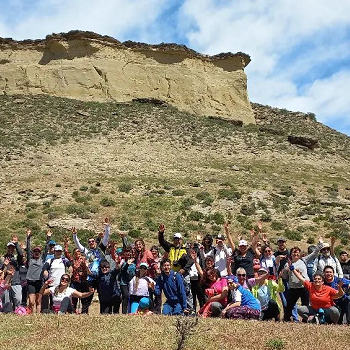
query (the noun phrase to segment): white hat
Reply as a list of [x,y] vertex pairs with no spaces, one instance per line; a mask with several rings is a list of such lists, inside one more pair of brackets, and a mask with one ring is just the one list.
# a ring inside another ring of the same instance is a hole
[[330,247],[329,243],[323,243],[321,250],[325,248],[330,248]]
[[240,240],[238,245],[241,246],[247,246],[248,244],[246,240]]
[[173,238],[176,239],[177,238],[178,239],[182,239],[182,237],[181,233],[174,233],[174,234]]
[[60,245],[55,245],[54,247],[54,251],[63,251],[62,246]]

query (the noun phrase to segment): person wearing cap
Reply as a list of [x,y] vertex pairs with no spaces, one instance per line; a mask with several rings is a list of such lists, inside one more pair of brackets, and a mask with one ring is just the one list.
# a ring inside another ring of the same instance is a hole
[[194,309],[193,304],[193,299],[191,290],[190,281],[189,271],[191,267],[194,263],[194,260],[192,259],[188,250],[183,244],[182,234],[178,233],[174,233],[173,238],[173,243],[168,242],[164,238],[165,227],[162,223],[159,227],[158,235],[158,239],[159,243],[162,247],[168,254],[168,258],[171,263],[171,267],[173,271],[182,274],[187,298],[187,309],[192,313]]
[[339,316],[338,324],[343,324],[344,314],[346,317],[346,323],[350,325],[350,296],[346,293],[349,289],[350,284],[350,280],[345,278],[340,278],[334,275],[334,268],[331,266],[325,266],[323,271],[324,277],[324,284],[332,288],[337,289],[340,282],[342,283],[342,288],[344,291],[344,295],[340,298],[335,300],[335,306],[339,309],[340,313],[340,318]]
[[[21,305],[22,299],[22,289],[20,275],[20,267],[23,263],[23,251],[18,242],[18,237],[14,235],[11,241],[7,243],[7,251],[3,258],[9,260],[9,265],[13,266],[15,271],[11,283],[11,287],[9,291],[5,291],[4,295],[4,299],[5,303],[11,302],[13,306],[13,310],[14,309]],[[17,253],[17,257],[13,254],[16,252]],[[2,269],[2,265],[1,263],[0,269]]]
[[120,266],[118,262],[113,269],[110,267],[110,263],[106,260],[102,260],[100,264],[99,271],[94,273],[94,277],[96,278],[99,292],[100,314],[106,314],[119,313],[119,310],[121,302],[121,294],[118,282],[118,279],[120,271]]
[[73,270],[69,267],[72,265],[69,260],[62,256],[63,249],[61,245],[55,245],[54,250],[54,257],[46,261],[43,267],[43,276],[45,280],[50,280],[50,287],[55,287],[60,284],[61,276],[66,273],[66,268],[70,268],[70,273]]
[[238,282],[237,278],[234,276],[227,280],[227,285],[230,291],[231,290],[240,292],[241,296],[240,301],[235,301],[227,305],[222,311],[221,316],[225,318],[232,319],[253,319],[258,320],[260,316],[261,308],[259,301],[255,298],[249,290],[243,288]]
[[141,299],[146,298],[150,299],[149,289],[154,290],[155,286],[155,281],[151,278],[147,276],[147,271],[149,267],[146,262],[141,262],[138,270],[133,278],[130,282],[129,287],[129,293],[130,313],[133,314],[137,312],[139,308],[139,306]]
[[[105,260],[105,251],[108,244],[111,229],[110,218],[105,218],[103,225],[104,228],[102,240],[98,244],[98,240],[91,236],[88,240],[88,247],[84,247],[80,242],[78,236],[76,227],[71,228],[74,244],[87,259],[90,261],[89,268],[92,273],[91,275],[88,275],[86,288],[97,288],[97,282],[95,278],[96,274],[99,270],[99,266],[102,260]],[[84,309],[82,309],[82,313],[87,313],[93,299],[93,295],[90,295],[84,302]],[[85,288],[83,291],[87,291]]]
[[235,274],[238,268],[243,268],[245,269],[247,274],[247,278],[253,278],[254,276],[254,260],[255,256],[256,244],[254,245],[250,248],[248,247],[248,243],[245,239],[241,239],[238,244],[238,249],[235,249],[233,256],[234,264],[232,273]]
[[27,251],[28,257],[27,262],[28,270],[26,275],[28,292],[29,303],[28,306],[31,311],[35,313],[41,313],[41,299],[40,290],[42,286],[42,272],[45,261],[41,248],[37,246],[31,249],[31,241],[32,231],[28,228],[26,232],[27,242]]
[[[334,270],[334,275],[337,277],[342,278],[343,276],[343,271],[341,267],[340,263],[337,257],[336,256],[331,254],[331,250],[333,250],[330,245],[330,244],[326,243],[323,243],[323,245],[320,251],[320,254],[318,258],[317,267],[317,271],[323,271],[326,265],[327,266],[332,266]],[[333,237],[332,240],[333,241],[332,245],[334,245],[335,239]]]
[[45,262],[50,259],[54,257],[54,246],[56,245],[56,241],[53,239],[52,238],[52,232],[49,228],[46,232],[46,244],[43,255]]

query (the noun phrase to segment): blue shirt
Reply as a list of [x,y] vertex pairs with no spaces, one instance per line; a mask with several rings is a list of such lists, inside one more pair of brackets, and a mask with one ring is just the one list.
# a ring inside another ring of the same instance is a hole
[[[334,276],[334,278],[332,282],[326,282],[326,280],[325,279],[324,284],[333,288],[337,290],[338,289],[338,285],[340,281],[343,281],[343,285],[342,288],[344,291],[348,289],[349,288],[350,280],[349,280],[345,278],[341,278]],[[350,296],[346,294],[344,296],[338,299],[333,300],[336,304],[345,299],[346,298],[350,299]]]
[[261,311],[261,309],[260,302],[254,297],[250,291],[245,289],[240,285],[238,285],[240,286],[236,289],[241,292],[242,296],[241,297],[241,306],[247,306],[253,309]]

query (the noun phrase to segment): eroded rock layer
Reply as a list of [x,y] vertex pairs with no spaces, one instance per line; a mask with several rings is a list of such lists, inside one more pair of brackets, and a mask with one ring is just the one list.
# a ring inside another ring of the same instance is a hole
[[46,94],[90,101],[129,101],[135,98],[152,98],[166,101],[181,110],[200,115],[217,116],[229,119],[240,120],[245,124],[255,123],[247,92],[247,80],[244,69],[250,61],[250,57],[243,53],[225,53],[212,56],[203,55],[184,46],[173,44],[148,45],[129,41],[122,43],[113,38],[89,32],[72,31],[67,33],[49,35],[43,40],[32,40],[18,41],[0,38],[0,94]]

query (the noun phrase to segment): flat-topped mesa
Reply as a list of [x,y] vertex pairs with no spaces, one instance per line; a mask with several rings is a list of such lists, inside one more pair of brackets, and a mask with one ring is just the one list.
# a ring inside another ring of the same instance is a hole
[[127,41],[123,43],[109,36],[102,36],[93,32],[71,31],[72,32],[48,35],[45,39],[17,41],[7,38],[0,38],[0,94],[46,94],[89,101],[129,101],[135,98],[150,98],[162,100],[182,110],[199,115],[214,116],[243,121],[244,124],[255,123],[254,115],[247,95],[247,79],[243,69],[251,62],[249,55],[242,53],[223,53],[212,56],[201,54],[183,45],[163,43],[156,45]]

